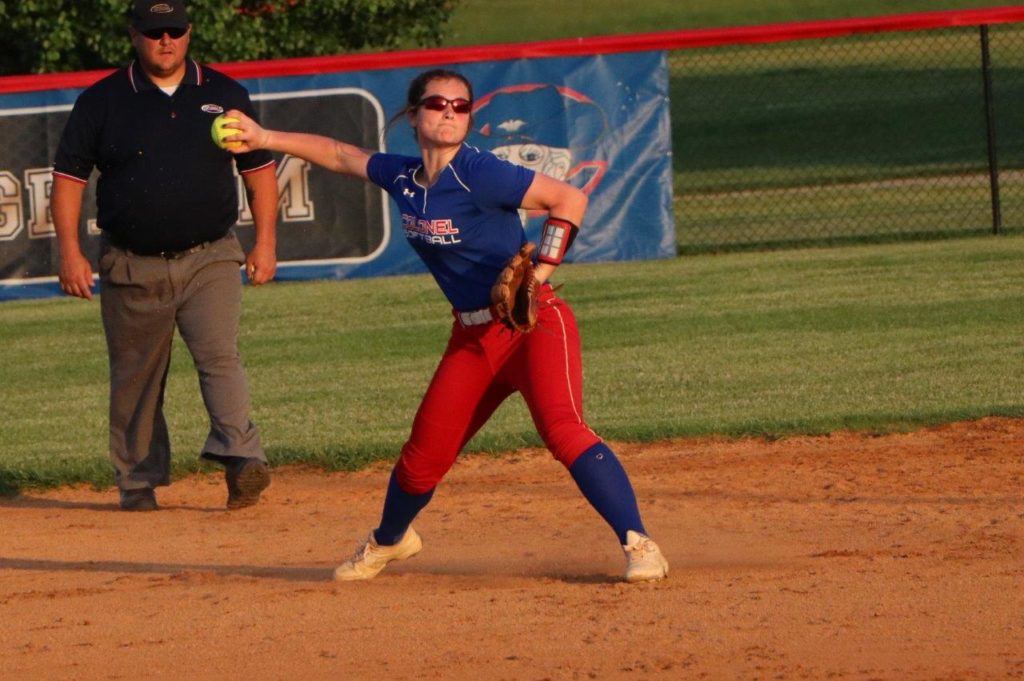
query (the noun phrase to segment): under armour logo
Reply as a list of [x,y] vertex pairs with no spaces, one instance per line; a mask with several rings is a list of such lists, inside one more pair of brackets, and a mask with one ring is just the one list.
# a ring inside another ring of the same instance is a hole
[[408,197],[410,198],[414,198],[415,196],[415,192],[407,188],[403,188],[403,195]]

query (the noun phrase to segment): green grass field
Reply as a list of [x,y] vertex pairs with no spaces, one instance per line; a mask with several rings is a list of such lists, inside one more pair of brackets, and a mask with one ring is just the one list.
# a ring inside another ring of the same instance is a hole
[[776,0],[772,2],[751,2],[747,0],[696,0],[688,3],[675,0],[647,0],[640,2],[625,0],[564,0],[555,7],[547,0],[459,0],[449,24],[446,45],[457,46],[542,40],[617,34],[830,19],[1003,6],[1010,3],[994,0]]
[[[851,429],[884,431],[990,415],[1024,416],[1024,314],[1024,237],[989,238],[954,241],[740,254],[653,262],[566,266],[560,274],[565,296],[575,307],[583,333],[588,420],[604,437],[636,441],[707,434],[780,436]],[[255,415],[273,463],[306,462],[346,470],[396,455],[446,339],[450,317],[441,296],[426,275],[365,280],[279,284],[246,291],[241,345],[254,393]],[[97,302],[55,299],[2,305],[0,393],[6,416],[0,424],[0,488],[9,493],[21,487],[77,481],[111,484],[106,453],[106,358]],[[201,469],[196,457],[208,427],[187,350],[177,341],[166,393],[177,475]],[[540,444],[519,397],[513,397],[470,445],[472,451],[497,452]]]
[[[978,32],[972,27],[921,32],[872,34],[830,39],[669,51],[668,55],[676,230],[681,253],[761,247],[982,233],[992,229],[986,128]],[[752,3],[737,1],[683,3],[665,0],[628,4],[620,0],[560,3],[558,13],[539,0],[463,0],[452,15],[450,45],[459,45],[849,17],[1000,6],[997,2],[791,0],[787,2]],[[1024,230],[1021,176],[1024,159],[1024,25],[992,26],[991,47],[999,162],[1003,173],[1003,228],[1010,232]]]
[[[878,239],[901,234],[915,238],[991,230],[992,218],[987,137],[978,33],[971,28],[914,33],[897,33],[828,40],[670,52],[669,58],[677,237],[682,252],[851,238]],[[995,26],[991,32],[996,137],[1003,195],[1004,230],[1024,230],[1019,203],[1024,142],[1024,26]]]
[[[1024,235],[1004,237],[722,255],[657,262],[567,266],[558,274],[583,329],[589,422],[607,438],[637,440],[706,434],[779,436],[850,429],[884,431],[994,414],[1024,416],[1024,315]],[[692,225],[711,226],[723,245],[761,242],[812,241],[822,216],[801,194],[842,197],[839,209],[827,209],[839,238],[869,230],[883,237],[894,230],[893,215],[911,214],[913,230],[926,236],[946,219],[977,235],[987,230],[986,185],[970,151],[954,143],[933,146],[918,122],[867,142],[857,131],[883,105],[908,115],[929,109],[941,139],[954,141],[978,122],[957,112],[972,102],[928,100],[928,83],[970,88],[976,54],[969,38],[929,37],[928,60],[893,49],[891,37],[866,37],[828,47],[829,69],[821,72],[822,48],[809,43],[775,48],[723,48],[679,55],[671,63],[677,230],[682,250],[693,242]],[[273,463],[302,462],[349,470],[397,453],[447,336],[448,309],[426,275],[353,281],[280,284],[246,291],[241,347],[253,390],[255,415]],[[106,455],[107,363],[97,302],[56,299],[0,305],[0,404],[0,492],[73,482],[108,485],[112,478]],[[560,3],[558,13],[542,0],[462,0],[453,18],[449,46],[989,6],[997,2],[909,0],[746,2],[739,0],[628,3],[594,0]],[[195,455],[208,427],[187,351],[178,341],[168,383],[167,406],[178,475],[202,469]],[[522,402],[513,397],[470,445],[472,451],[499,452],[539,443]],[[1000,60],[1011,101],[1024,100],[1024,51],[1002,50]],[[1024,226],[1024,175],[1016,171],[1004,187],[1006,222]],[[812,91],[821,105],[808,109],[744,107],[743,98],[758,87],[773,92],[780,102],[804,102]],[[1015,137],[1007,148],[1011,168],[1024,169],[1024,146]],[[1010,107],[1007,131],[1024,129],[1024,107]],[[925,164],[910,168],[903,158],[922,156]]]

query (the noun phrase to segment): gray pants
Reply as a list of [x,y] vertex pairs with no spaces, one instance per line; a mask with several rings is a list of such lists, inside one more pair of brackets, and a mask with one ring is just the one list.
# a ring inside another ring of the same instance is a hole
[[239,269],[245,256],[233,232],[203,249],[178,259],[139,256],[104,242],[99,264],[102,317],[107,341],[110,367],[110,455],[115,468],[115,480],[121,490],[170,485],[170,441],[163,411],[164,391],[176,326],[193,358],[211,427],[200,454],[213,460],[228,455],[266,460],[255,425],[250,420],[250,393],[237,347],[242,291]]

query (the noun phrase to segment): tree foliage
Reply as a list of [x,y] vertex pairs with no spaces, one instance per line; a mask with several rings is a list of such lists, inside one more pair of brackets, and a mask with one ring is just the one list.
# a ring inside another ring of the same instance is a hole
[[[440,46],[450,14],[457,0],[189,0],[189,11],[193,26],[191,55],[202,62],[217,62],[332,55],[371,50]],[[133,55],[127,35],[129,0],[0,0],[0,75],[101,69],[123,65]]]

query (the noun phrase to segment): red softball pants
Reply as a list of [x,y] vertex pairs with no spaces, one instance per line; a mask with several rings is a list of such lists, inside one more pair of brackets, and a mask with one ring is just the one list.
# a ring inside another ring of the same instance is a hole
[[414,419],[411,434],[396,465],[396,479],[402,489],[409,494],[423,494],[434,488],[453,465],[460,451],[507,397],[517,391],[522,394],[541,437],[555,458],[568,468],[581,453],[602,440],[584,422],[582,398],[582,366],[578,328],[572,309],[545,285],[541,294],[538,325],[530,334],[512,333],[497,321],[475,326],[463,326],[456,318],[448,345]]

